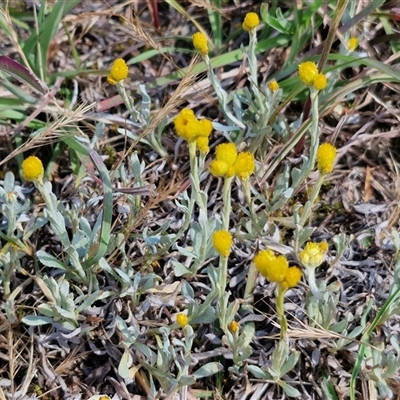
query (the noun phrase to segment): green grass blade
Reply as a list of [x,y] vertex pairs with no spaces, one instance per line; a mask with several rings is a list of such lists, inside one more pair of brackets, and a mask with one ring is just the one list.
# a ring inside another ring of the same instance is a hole
[[50,14],[45,22],[43,22],[43,26],[46,26],[46,29],[42,29],[39,25],[39,34],[38,51],[37,58],[41,57],[40,64],[38,61],[37,68],[39,69],[40,75],[45,82],[47,79],[47,67],[48,51],[52,40],[54,36],[58,29],[63,13],[64,6],[65,2],[57,2],[53,10]]
[[218,54],[222,46],[222,40],[221,17],[221,10],[220,12],[221,4],[221,0],[214,0],[214,2],[207,0],[208,7],[207,8],[208,15],[213,35],[213,40],[215,47],[216,54],[217,52]]
[[[35,31],[23,45],[23,50],[35,73],[39,75],[41,71],[43,78],[47,80],[47,68],[46,66],[49,46],[59,26],[62,16],[64,15],[77,4],[79,3],[79,0],[73,0],[67,1],[59,0],[55,5],[51,12],[39,27],[39,32],[38,36]],[[36,50],[38,45],[40,46],[42,71],[38,70],[40,64],[36,58],[37,54]]]
[[368,17],[371,13],[385,3],[385,0],[375,0],[370,2],[369,2],[366,6],[362,8],[358,14],[357,14],[347,22],[346,22],[339,28],[339,32],[343,34],[343,33],[348,31],[351,27],[356,25],[361,22],[364,18]]
[[326,400],[339,400],[337,394],[328,374],[324,371],[322,379],[322,389],[325,396]]
[[38,102],[38,99],[26,93],[22,90],[16,85],[9,81],[4,79],[1,84],[6,89],[18,99],[24,103],[30,104],[34,104]]
[[47,8],[47,0],[41,0],[41,3],[39,9],[38,20],[39,26],[43,23],[45,16]]

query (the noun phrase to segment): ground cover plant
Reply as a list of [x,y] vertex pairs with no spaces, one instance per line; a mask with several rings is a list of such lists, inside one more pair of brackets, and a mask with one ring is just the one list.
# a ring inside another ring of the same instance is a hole
[[0,399],[329,399],[399,399],[400,338],[399,311],[400,281],[399,184],[398,37],[400,11],[394,1],[241,2],[216,0],[193,1],[44,1],[32,2],[6,1],[0,4],[0,208]]

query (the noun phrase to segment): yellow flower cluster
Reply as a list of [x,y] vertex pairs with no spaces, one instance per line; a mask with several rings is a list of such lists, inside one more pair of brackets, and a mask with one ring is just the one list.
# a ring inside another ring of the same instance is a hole
[[107,78],[108,83],[113,84],[113,85],[120,81],[125,79],[128,75],[129,69],[128,71],[128,67],[126,63],[122,58],[119,58],[114,61],[109,74]]
[[212,122],[207,119],[198,120],[194,114],[193,110],[188,109],[184,108],[175,118],[173,122],[174,122],[175,129],[178,135],[182,137],[185,141],[196,141],[196,145],[202,153],[207,153],[209,150],[208,144],[209,142],[209,137],[212,131],[213,127]]
[[319,172],[324,175],[330,173],[333,169],[333,167],[336,156],[337,151],[335,147],[329,143],[324,143],[319,146],[317,153],[317,164]]
[[233,241],[231,233],[227,231],[223,230],[219,230],[214,232],[213,237],[213,245],[216,250],[220,255],[224,257],[228,257],[230,253],[230,251]]
[[22,171],[24,179],[28,181],[33,181],[43,177],[44,171],[44,170],[42,162],[38,157],[34,156],[29,156],[29,157],[25,159],[22,163]]
[[179,326],[183,328],[188,325],[189,320],[186,314],[181,313],[177,315],[177,319],[176,320]]
[[317,64],[316,66],[315,62],[308,61],[300,64],[299,63],[298,69],[298,73],[301,80],[301,81],[307,85],[311,85],[313,82],[318,73]]
[[229,329],[231,333],[235,333],[239,331],[239,323],[237,321],[233,321],[228,324],[228,329]]
[[252,30],[258,26],[260,22],[259,19],[258,15],[254,12],[251,12],[247,13],[242,24],[242,28],[246,31],[248,31]]
[[253,261],[260,274],[267,278],[271,282],[276,282],[284,289],[296,286],[299,282],[301,278],[301,270],[297,267],[289,267],[286,257],[282,255],[276,256],[270,249],[260,251],[255,257]]
[[308,242],[305,247],[300,253],[300,260],[305,267],[314,268],[318,267],[324,261],[328,247],[328,243],[325,241],[318,243]]
[[216,177],[232,177],[235,175],[244,180],[250,177],[250,175],[254,172],[255,166],[254,155],[248,152],[243,152],[237,153],[236,146],[232,143],[224,143],[217,146],[216,151],[216,158],[210,164],[209,170],[212,175]]
[[358,38],[354,37],[352,37],[348,40],[347,44],[350,51],[353,51],[358,47],[359,43],[359,42]]
[[311,61],[307,61],[299,64],[298,69],[298,73],[301,81],[307,85],[312,85],[318,90],[324,90],[327,84],[327,79],[325,75],[318,72],[317,64]]
[[271,92],[274,93],[279,89],[279,84],[275,81],[277,80],[273,80],[268,83],[268,87]]
[[203,56],[207,55],[209,53],[208,42],[206,37],[203,33],[199,32],[196,32],[192,37],[193,45]]
[[325,88],[327,85],[327,79],[326,75],[322,74],[318,73],[320,74],[317,74],[314,80],[313,85],[315,88],[316,89],[320,91],[321,90],[325,89]]

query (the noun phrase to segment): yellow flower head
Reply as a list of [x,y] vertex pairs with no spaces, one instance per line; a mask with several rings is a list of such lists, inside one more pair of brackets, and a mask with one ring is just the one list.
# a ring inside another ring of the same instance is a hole
[[322,264],[325,258],[328,249],[328,245],[326,241],[322,241],[324,242],[316,243],[312,242],[308,242],[305,247],[300,253],[300,260],[305,267],[311,268],[315,268]]
[[122,58],[117,58],[114,62],[111,68],[111,70],[107,78],[108,83],[112,84],[116,84],[118,82],[127,78],[128,74],[128,67],[126,63]]
[[208,137],[204,137],[200,136],[196,139],[196,145],[200,152],[204,154],[208,153],[209,151],[209,141]]
[[233,242],[232,235],[227,231],[223,230],[219,230],[214,232],[213,237],[213,245],[216,250],[220,255],[224,257],[228,257],[229,256],[231,247]]
[[192,37],[193,45],[203,56],[207,55],[209,51],[208,46],[208,42],[206,36],[200,32],[196,32]]
[[247,13],[242,24],[242,28],[246,31],[249,31],[253,29],[258,26],[260,22],[259,19],[258,15],[254,12],[251,12]]
[[216,148],[216,158],[217,160],[225,162],[228,166],[232,166],[235,162],[237,158],[237,152],[235,144],[231,143],[221,143],[223,144],[219,144]]
[[239,328],[239,323],[235,321],[233,321],[228,324],[228,329],[229,329],[231,333],[235,333],[238,332]]
[[279,84],[275,81],[277,80],[273,80],[268,83],[268,87],[271,92],[274,93],[279,89]]
[[174,122],[175,129],[178,135],[184,139],[188,141],[192,140],[198,136],[199,128],[199,122],[195,116],[193,110],[188,109],[184,108],[175,118],[173,122]]
[[234,165],[235,173],[239,178],[243,180],[249,178],[251,174],[253,174],[255,167],[254,155],[249,152],[240,152],[237,157],[236,161]]
[[216,159],[211,162],[209,168],[209,172],[215,177],[222,177],[226,176],[229,167],[228,164],[226,162],[222,161]]
[[283,289],[287,289],[293,287],[294,287],[300,282],[302,274],[300,268],[296,267],[289,267],[287,271],[284,279],[280,284]]
[[298,73],[301,81],[307,85],[309,85],[313,84],[314,80],[318,73],[317,64],[316,66],[315,62],[308,61],[300,64],[299,63],[298,69]]
[[180,313],[179,313],[176,320],[179,326],[183,328],[184,327],[188,325],[188,318],[186,314]]
[[313,84],[314,88],[319,91],[325,89],[327,85],[327,79],[326,75],[322,74],[323,73],[318,73],[315,78]]
[[348,40],[347,44],[350,51],[353,51],[358,47],[359,43],[359,42],[358,38],[354,37],[352,37]]
[[321,174],[326,174],[330,173],[333,169],[334,162],[336,157],[336,153],[337,151],[335,147],[329,143],[324,143],[319,146],[317,153],[317,163],[318,169]]
[[203,120],[199,120],[199,124],[198,135],[201,137],[207,137],[211,134],[213,127],[212,121],[208,119],[201,119]]
[[24,179],[28,181],[32,181],[43,178],[44,170],[42,162],[38,157],[34,156],[29,156],[29,157],[25,159],[22,163],[22,171]]
[[234,166],[238,156],[237,152],[236,147],[233,143],[224,143],[216,146],[216,160],[212,161],[210,165],[209,170],[212,175],[216,177],[231,177],[235,175],[236,171]]
[[282,255],[276,256],[270,249],[260,251],[255,257],[253,261],[256,267],[263,276],[267,278],[271,282],[275,282],[282,283],[285,279],[288,268],[289,268],[287,259]]

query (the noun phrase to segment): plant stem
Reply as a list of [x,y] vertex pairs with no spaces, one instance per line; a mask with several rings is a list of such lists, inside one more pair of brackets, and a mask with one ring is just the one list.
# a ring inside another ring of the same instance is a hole
[[241,181],[244,190],[244,194],[246,202],[248,206],[250,216],[251,220],[254,225],[254,226],[259,232],[257,216],[254,210],[254,204],[251,199],[251,187],[249,179],[245,179]]
[[207,204],[205,204],[201,195],[200,184],[200,177],[198,165],[198,160],[196,154],[196,141],[189,141],[188,144],[189,150],[190,166],[191,172],[190,177],[192,189],[192,196],[195,200],[200,209],[207,213]]
[[318,123],[319,119],[318,104],[318,91],[312,87],[311,89],[310,87],[311,107],[312,113],[311,118],[312,118],[310,130],[310,154],[309,156],[307,172],[305,175],[307,178],[311,172],[314,168],[318,149],[319,139],[319,132]]
[[312,212],[312,208],[319,194],[322,184],[324,180],[324,176],[323,174],[319,174],[317,181],[314,186],[310,196],[309,205],[308,209],[307,207],[307,212],[304,212],[301,216],[300,221],[300,225],[303,227],[310,216],[311,212]]
[[265,103],[264,105],[265,100],[264,96],[262,96],[258,86],[258,65],[256,56],[257,34],[255,29],[249,30],[249,49],[247,54],[248,56],[248,61],[250,72],[250,84],[253,92],[258,104],[259,110],[257,110],[257,114],[265,118],[267,114],[265,111]]
[[282,341],[287,335],[287,331],[288,327],[287,322],[284,311],[284,296],[286,291],[287,290],[282,288],[282,287],[279,283],[276,290],[276,307],[277,315],[279,322],[281,326],[281,334],[280,336]]
[[221,288],[220,298],[222,297],[221,294],[221,293],[225,291],[227,283],[227,277],[228,271],[227,273],[228,265],[228,257],[220,256],[219,267],[219,281]]
[[223,208],[222,225],[222,229],[228,231],[229,229],[229,224],[231,209],[231,185],[233,178],[234,177],[229,177],[224,179],[223,194]]

